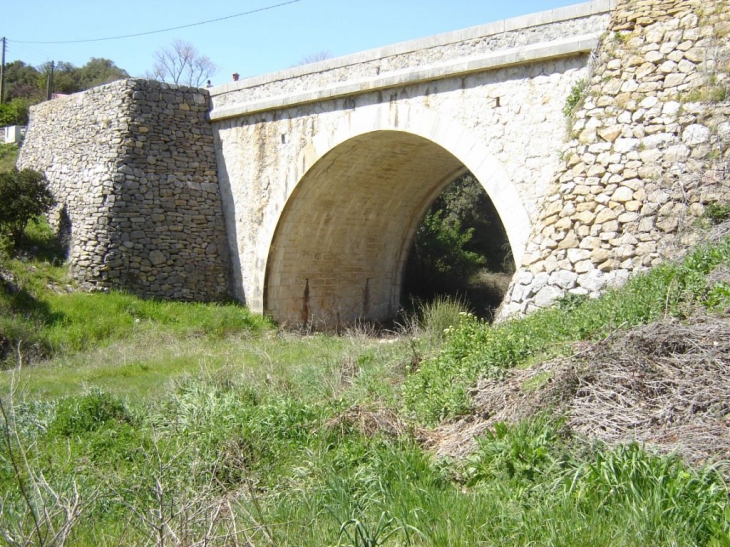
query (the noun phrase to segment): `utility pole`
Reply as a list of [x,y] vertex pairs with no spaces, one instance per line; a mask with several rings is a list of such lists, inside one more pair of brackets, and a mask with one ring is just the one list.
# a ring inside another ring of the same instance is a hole
[[5,90],[5,64],[6,44],[7,38],[3,36],[1,40],[2,44],[2,49],[0,67],[0,104],[4,104]]
[[55,61],[51,61],[50,67],[50,71],[48,75],[47,82],[47,100],[50,100],[52,98],[53,88],[53,78],[55,65]]

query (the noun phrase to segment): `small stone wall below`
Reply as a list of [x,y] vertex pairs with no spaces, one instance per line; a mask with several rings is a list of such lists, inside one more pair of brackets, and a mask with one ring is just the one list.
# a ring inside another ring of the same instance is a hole
[[43,103],[31,108],[31,121],[18,161],[19,168],[29,167],[44,172],[59,203],[53,222],[60,228],[70,230],[69,258],[73,275],[87,288],[126,290],[147,297],[210,301],[224,299],[228,293],[228,257],[212,132],[205,116],[210,108],[208,91],[131,78],[102,86],[72,96]]

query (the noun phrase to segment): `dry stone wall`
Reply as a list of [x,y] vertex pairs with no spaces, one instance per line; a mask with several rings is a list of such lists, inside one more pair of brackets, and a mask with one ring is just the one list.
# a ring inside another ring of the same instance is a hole
[[191,300],[220,300],[227,296],[229,267],[212,132],[206,118],[210,105],[207,91],[142,80],[132,79],[97,87],[82,93],[40,104],[31,110],[31,122],[18,162],[19,167],[31,167],[44,172],[59,203],[54,223],[61,228],[70,228],[69,257],[73,275],[87,288],[128,290],[142,296]]
[[624,282],[631,274],[676,256],[697,238],[693,227],[707,204],[730,200],[730,185],[727,181],[730,135],[727,73],[730,61],[730,3],[725,0],[621,0],[612,16],[610,27],[594,60],[592,74],[586,82],[582,100],[572,114],[570,139],[563,148],[561,165],[544,202],[521,265],[512,282],[500,313],[502,318],[544,307],[567,294],[596,296],[607,287]]

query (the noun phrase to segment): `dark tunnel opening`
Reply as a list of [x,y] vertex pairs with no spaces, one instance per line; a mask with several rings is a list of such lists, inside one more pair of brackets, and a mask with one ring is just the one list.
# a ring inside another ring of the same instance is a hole
[[445,297],[460,302],[479,317],[490,320],[503,299],[514,271],[514,262],[506,231],[494,205],[482,186],[472,173],[466,172],[450,183],[434,201],[421,222],[416,233],[406,262],[401,303],[406,311]]

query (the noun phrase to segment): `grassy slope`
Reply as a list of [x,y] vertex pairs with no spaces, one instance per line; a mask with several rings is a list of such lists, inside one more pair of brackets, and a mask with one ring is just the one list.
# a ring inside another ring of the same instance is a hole
[[614,329],[647,322],[668,313],[682,317],[698,304],[722,312],[730,303],[727,285],[706,285],[706,273],[730,260],[730,241],[711,248],[698,251],[681,265],[663,267],[596,301],[567,301],[559,308],[492,329],[445,304],[425,310],[419,327],[412,325],[400,338],[380,339],[361,331],[338,337],[281,334],[237,305],[178,304],[143,301],[128,295],[66,293],[63,269],[38,260],[10,262],[16,292],[0,289],[0,334],[12,342],[6,365],[13,366],[18,356],[47,360],[0,373],[5,426],[0,441],[1,532],[35,541],[48,530],[58,531],[65,517],[42,511],[74,503],[74,488],[81,493],[80,515],[71,528],[70,544],[190,543],[207,538],[214,544],[278,545],[306,546],[341,545],[687,545],[729,545],[726,486],[713,470],[692,470],[676,458],[654,457],[635,445],[610,449],[574,438],[559,421],[540,415],[521,424],[501,426],[481,441],[479,450],[463,462],[434,462],[417,444],[418,425],[469,411],[468,389],[480,374],[498,376],[503,367],[524,366],[569,349],[573,341],[601,337]]
[[8,171],[12,169],[15,165],[17,159],[18,151],[18,147],[12,144],[0,143],[0,172],[4,171]]
[[510,321],[492,328],[470,316],[463,317],[458,327],[453,329],[437,357],[427,361],[409,381],[405,391],[406,403],[418,418],[431,423],[466,412],[470,405],[468,391],[479,376],[490,375],[498,377],[505,368],[523,366],[569,352],[576,341],[601,339],[616,330],[649,323],[666,316],[687,318],[698,305],[720,313],[730,308],[730,286],[723,282],[708,285],[707,276],[716,268],[730,266],[730,238],[713,245],[699,248],[680,264],[663,264],[649,274],[635,277],[623,289],[607,291],[600,299],[592,300],[577,298],[563,300],[557,307],[535,313],[525,319]]

